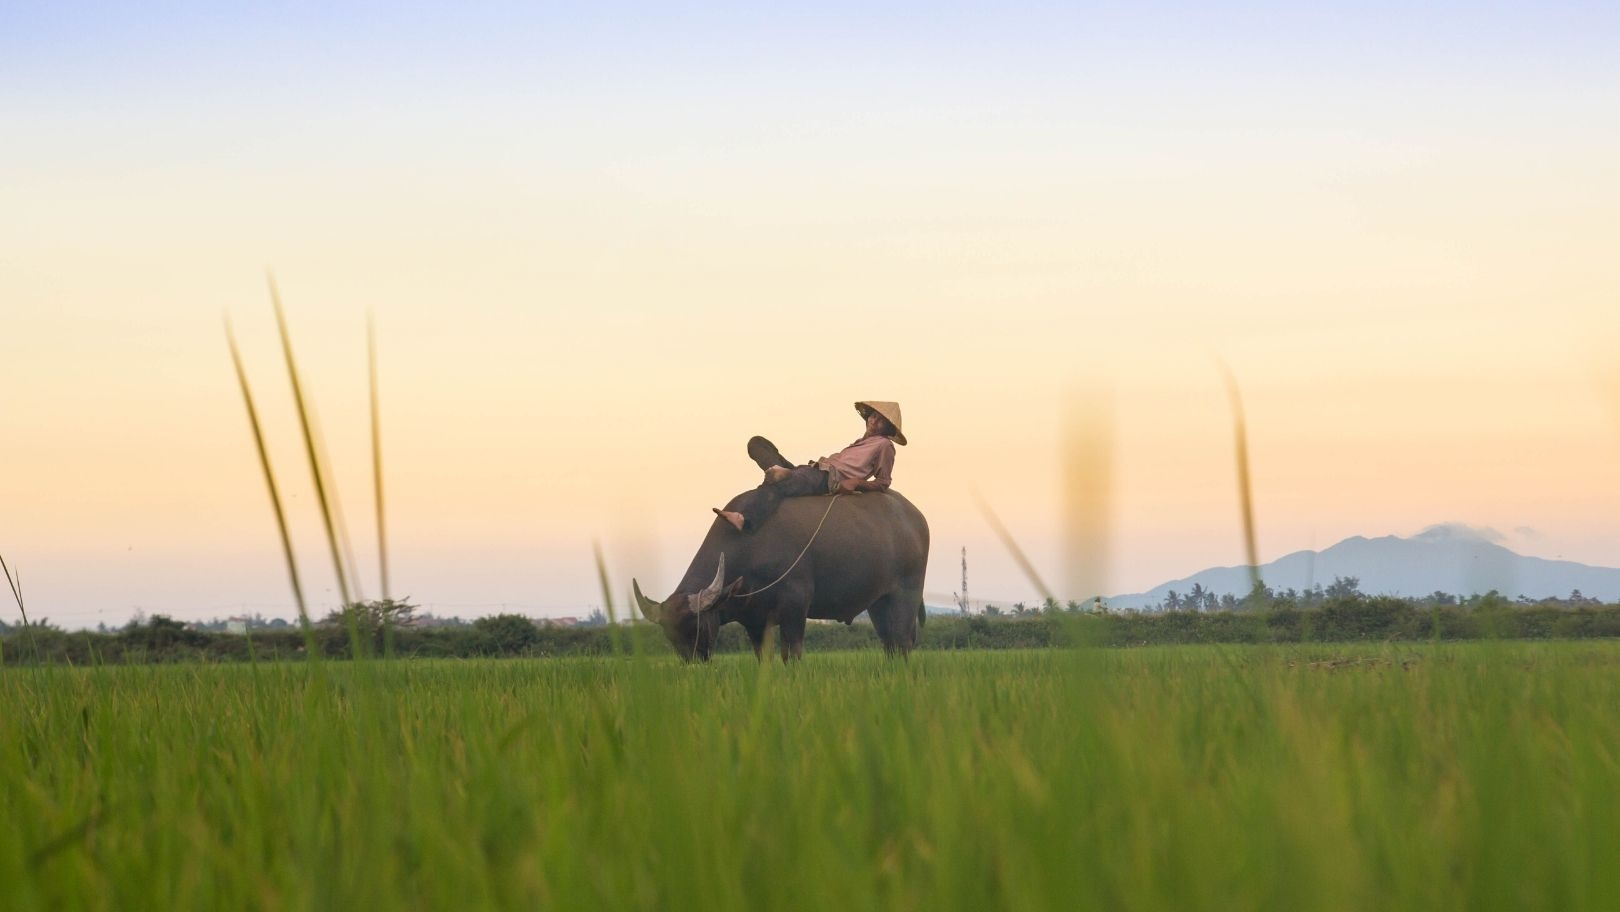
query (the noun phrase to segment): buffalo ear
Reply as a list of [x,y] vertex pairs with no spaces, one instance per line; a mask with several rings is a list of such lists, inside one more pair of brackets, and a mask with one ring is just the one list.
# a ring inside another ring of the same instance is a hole
[[661,604],[643,595],[637,581],[633,578],[633,593],[639,609],[645,619],[655,624],[660,623],[662,608]]

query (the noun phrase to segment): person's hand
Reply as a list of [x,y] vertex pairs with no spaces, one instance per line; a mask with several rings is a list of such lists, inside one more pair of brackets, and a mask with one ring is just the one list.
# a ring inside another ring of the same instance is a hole
[[838,486],[838,493],[847,494],[859,493],[859,482],[854,479],[843,479]]

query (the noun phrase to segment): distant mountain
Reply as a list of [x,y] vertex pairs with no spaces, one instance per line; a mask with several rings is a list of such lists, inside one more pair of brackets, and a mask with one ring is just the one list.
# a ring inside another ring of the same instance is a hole
[[[1466,595],[1496,590],[1507,597],[1563,597],[1578,589],[1583,595],[1610,601],[1620,600],[1620,569],[1522,556],[1491,540],[1492,532],[1455,524],[1432,526],[1409,538],[1390,536],[1371,539],[1359,536],[1346,539],[1322,551],[1298,551],[1261,566],[1262,580],[1275,591],[1330,584],[1336,577],[1357,577],[1364,593],[1417,597],[1438,591]],[[1171,589],[1184,595],[1197,583],[1219,595],[1243,596],[1250,588],[1246,566],[1212,568],[1156,587],[1147,592],[1116,596],[1106,601],[1115,608],[1141,608],[1159,604]]]

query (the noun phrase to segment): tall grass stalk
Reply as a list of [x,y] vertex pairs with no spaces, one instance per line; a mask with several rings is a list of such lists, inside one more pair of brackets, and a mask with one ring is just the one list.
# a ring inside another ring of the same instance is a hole
[[[345,620],[353,659],[360,659],[369,653],[369,645],[361,635],[356,600],[352,597],[342,552],[348,549],[339,543],[346,541],[346,536],[340,536],[339,515],[336,509],[336,490],[327,478],[320,439],[314,423],[313,408],[306,398],[297,368],[290,335],[278,290],[273,276],[268,276],[268,283],[282,349],[302,433],[305,450],[315,488],[341,600],[341,613]],[[353,563],[351,554],[349,561],[351,568]]]
[[1064,412],[1062,451],[1064,507],[1064,582],[1070,595],[1079,599],[1107,595],[1107,575],[1111,543],[1111,504],[1113,493],[1114,419],[1112,401],[1100,379],[1070,393]]
[[1234,435],[1235,457],[1245,552],[1251,585],[1251,594],[1260,592],[1263,584],[1260,573],[1252,498],[1245,415],[1241,393],[1236,378],[1226,363],[1218,359],[1217,363],[1220,369],[1231,404]]
[[239,385],[262,472],[271,501],[289,580],[298,611],[300,624],[306,639],[306,648],[313,660],[318,658],[307,602],[299,574],[282,501],[270,462],[261,425],[250,385],[230,323],[227,318],[225,326],[228,348]]
[[327,451],[319,413],[312,395],[307,402],[309,426],[311,430],[318,468],[330,498],[331,513],[339,550],[342,555],[353,602],[360,603],[367,601],[362,577],[349,534],[340,494],[336,484],[332,461]]
[[333,521],[337,532],[338,544],[348,572],[348,580],[352,590],[352,597],[355,602],[367,602],[363,579],[348,530],[341,497],[336,484],[331,460],[326,448],[318,411],[312,399],[310,406],[310,423],[314,433],[315,449],[331,500]]
[[23,625],[30,643],[31,648],[35,655],[35,662],[39,662],[39,652],[37,642],[34,638],[34,632],[26,614],[26,609],[20,587],[20,574],[15,577],[1,554],[0,556],[0,571],[3,571],[10,591],[17,605],[22,618]]
[[982,514],[1015,561],[1026,577],[1047,602],[1055,601],[1055,597],[1023,550],[985,499],[975,491],[974,498]]
[[318,450],[311,414],[297,367],[289,331],[275,280],[272,275],[269,279],[269,288],[286,366],[302,433],[305,451],[315,489],[342,605],[346,608],[352,604],[349,583],[340,549],[333,506]]
[[593,541],[592,546],[595,565],[597,570],[600,587],[611,633],[610,642],[615,657],[622,657],[623,650],[615,603],[611,590],[611,584],[602,549],[599,541]]
[[371,443],[377,542],[381,592],[383,600],[392,600],[389,570],[380,426],[379,390],[374,317],[368,311],[367,324],[367,340]]

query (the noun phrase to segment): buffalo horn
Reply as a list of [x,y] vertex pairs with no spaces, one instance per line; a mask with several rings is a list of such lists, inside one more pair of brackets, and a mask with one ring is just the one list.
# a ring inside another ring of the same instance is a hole
[[661,604],[645,596],[639,588],[638,582],[633,579],[633,593],[641,614],[650,622],[659,624],[661,615]]
[[716,574],[713,581],[704,589],[692,597],[692,604],[695,612],[701,612],[711,608],[718,600],[724,583],[725,567],[725,554],[721,552]]

